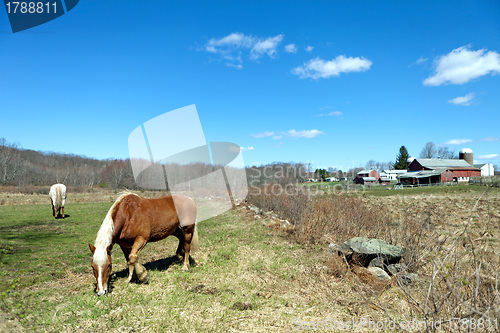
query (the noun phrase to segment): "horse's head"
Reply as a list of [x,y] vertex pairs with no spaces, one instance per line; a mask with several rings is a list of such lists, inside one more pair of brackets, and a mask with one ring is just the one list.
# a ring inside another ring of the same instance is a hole
[[108,284],[110,275],[112,271],[111,255],[112,245],[107,246],[105,256],[100,253],[96,254],[96,247],[89,243],[89,246],[93,256],[91,264],[92,269],[97,282],[96,289],[96,293],[98,296],[107,294],[108,290]]

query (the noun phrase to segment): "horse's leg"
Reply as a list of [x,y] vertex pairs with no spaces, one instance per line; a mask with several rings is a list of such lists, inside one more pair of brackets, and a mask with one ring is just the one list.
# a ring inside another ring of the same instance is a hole
[[182,229],[181,228],[177,228],[173,234],[171,235],[173,235],[179,239],[179,242],[178,247],[176,251],[176,254],[179,260],[182,260],[184,255],[184,233]]
[[65,216],[64,211],[64,205],[62,208],[62,218],[66,217]]
[[191,241],[193,236],[195,225],[196,224],[192,224],[184,227],[182,227],[182,229],[184,237],[184,259],[182,269],[184,271],[188,270],[189,266],[189,254],[191,245]]
[[129,255],[128,263],[129,265],[129,270],[131,265],[134,267],[137,278],[143,283],[147,283],[149,279],[148,273],[144,266],[138,263],[138,256],[140,252],[144,247],[147,243],[147,240],[140,236],[135,239],[134,244]]
[[129,257],[132,248],[127,248],[120,245],[121,248],[127,262],[129,270],[129,275],[127,281],[127,283],[130,283],[133,277],[134,268],[134,264],[130,264]]

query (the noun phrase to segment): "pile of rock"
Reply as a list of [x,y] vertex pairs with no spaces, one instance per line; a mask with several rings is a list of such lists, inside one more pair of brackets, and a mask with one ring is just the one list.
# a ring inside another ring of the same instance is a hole
[[404,248],[397,246],[391,245],[382,240],[376,239],[370,239],[363,237],[355,237],[339,245],[332,243],[328,246],[333,255],[344,256],[349,264],[353,264],[365,267],[367,272],[375,276],[381,280],[390,280],[392,276],[397,276],[404,284],[408,284],[414,282],[418,279],[418,275],[413,273],[408,273],[406,265],[399,263],[404,254]]
[[284,229],[292,228],[294,226],[288,220],[280,219],[278,215],[272,211],[267,211],[267,212],[254,205],[251,204],[246,206],[246,209],[252,211],[254,214],[254,218],[257,219],[263,218],[267,218],[272,221],[277,222],[279,222],[281,227]]

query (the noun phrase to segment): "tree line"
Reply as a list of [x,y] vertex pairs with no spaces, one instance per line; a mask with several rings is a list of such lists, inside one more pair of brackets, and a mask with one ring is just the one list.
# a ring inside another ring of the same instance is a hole
[[[116,189],[121,188],[138,189],[134,179],[130,159],[115,159],[99,160],[78,155],[49,152],[43,152],[20,148],[18,144],[8,142],[5,138],[0,138],[0,185],[7,186],[46,186],[58,183],[63,183],[67,185],[89,190],[98,186]],[[246,167],[247,180],[249,185],[261,185],[273,183],[288,184],[303,182],[310,178],[323,179],[330,177],[343,177],[354,178],[358,172],[364,169],[374,169],[380,171],[391,169],[407,170],[410,156],[405,146],[401,146],[395,161],[381,162],[370,160],[364,166],[354,167],[346,171],[343,171],[333,167],[313,170],[310,164],[288,162],[274,162],[266,165]],[[427,142],[421,152],[419,158],[459,158],[455,152],[447,147],[437,146],[431,142]]]
[[20,148],[18,144],[9,142],[4,138],[0,138],[0,184],[4,186],[45,186],[60,183],[85,189],[91,189],[95,186],[108,187],[116,189],[121,187],[134,188],[135,184],[129,159],[117,159],[99,160],[72,154],[63,154],[51,152],[43,152]]

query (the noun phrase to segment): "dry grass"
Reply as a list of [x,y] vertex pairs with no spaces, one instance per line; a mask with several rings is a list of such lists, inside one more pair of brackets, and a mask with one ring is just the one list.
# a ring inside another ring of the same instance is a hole
[[[390,286],[374,282],[363,269],[349,264],[339,258],[330,259],[327,263],[332,275],[351,284],[365,301],[383,312],[385,317],[391,320],[399,319],[409,321],[418,317],[431,331],[435,322],[446,324],[446,329],[472,329],[475,324],[482,323],[484,329],[494,329],[500,319],[499,276],[500,194],[498,190],[484,188],[485,192],[445,193],[426,195],[398,195],[383,197],[369,197],[351,198],[343,196],[333,197],[313,197],[305,202],[303,194],[293,195],[285,194],[270,196],[264,190],[259,194],[267,196],[251,198],[251,202],[259,203],[280,213],[281,218],[288,219],[296,226],[290,231],[296,241],[306,244],[327,244],[331,242],[339,243],[356,236],[381,238],[394,245],[405,247],[404,263],[408,266],[408,271],[419,274],[420,281],[407,286],[398,276],[394,276]],[[300,207],[299,211],[288,213],[281,205]],[[401,305],[393,308],[394,299]],[[392,299],[384,299],[387,294],[393,295]]]

